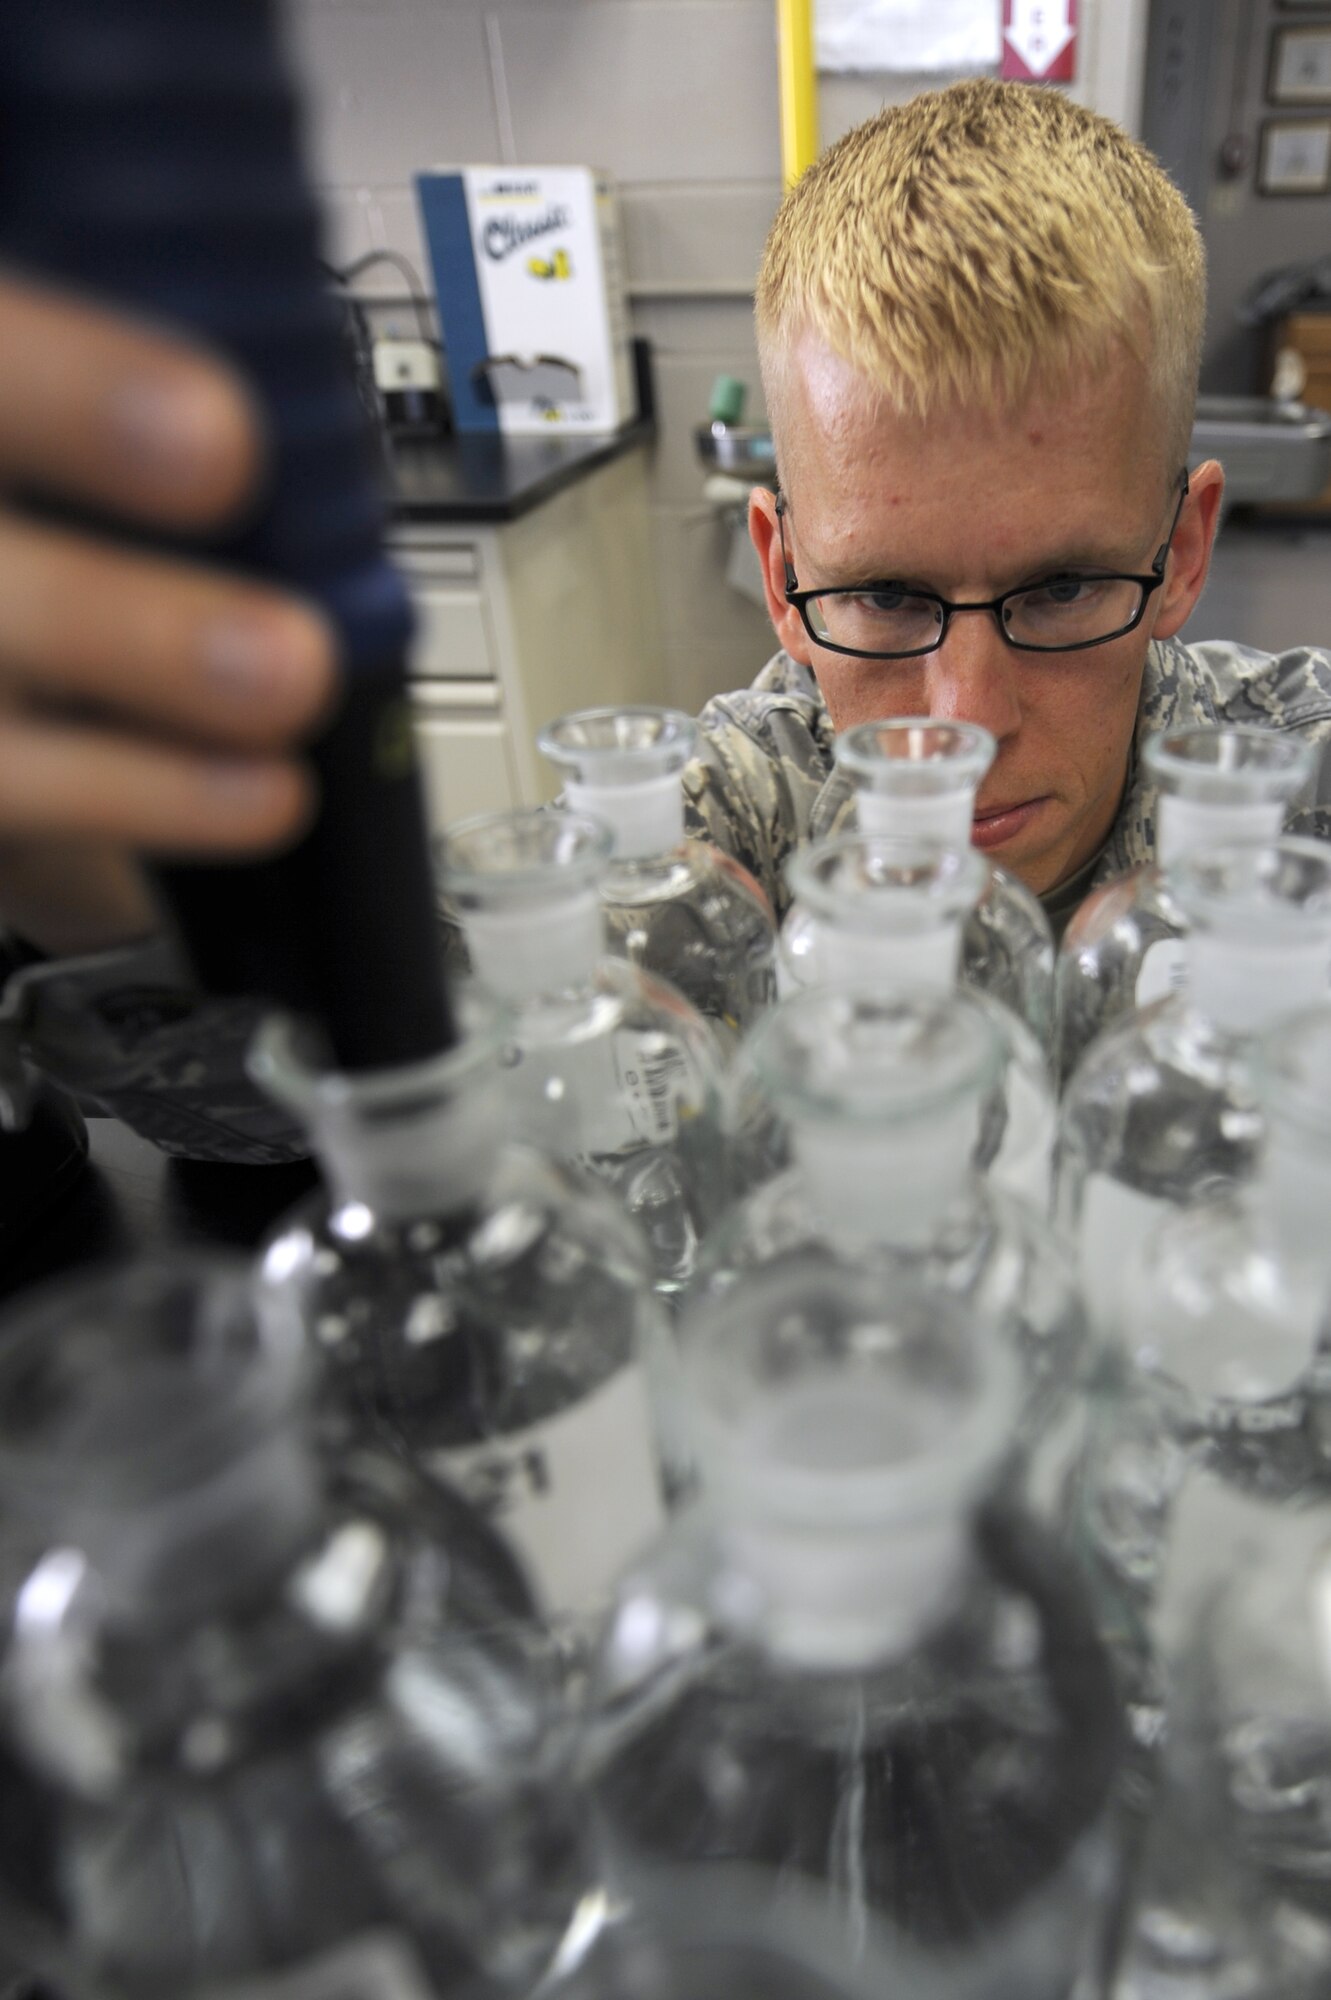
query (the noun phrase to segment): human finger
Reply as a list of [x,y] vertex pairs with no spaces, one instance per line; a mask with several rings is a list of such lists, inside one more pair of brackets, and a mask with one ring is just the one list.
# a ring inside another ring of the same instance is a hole
[[15,712],[0,717],[0,840],[22,838],[97,839],[159,856],[254,854],[288,844],[304,830],[315,808],[313,775],[292,760],[204,755],[110,731],[56,723]]
[[0,686],[20,695],[84,700],[151,721],[155,729],[230,745],[278,747],[308,729],[327,708],[335,683],[334,640],[328,624],[314,607],[250,582],[177,559],[152,556],[0,512]]
[[0,480],[50,492],[126,518],[187,532],[224,523],[255,490],[262,461],[262,427],[251,397],[230,365],[173,334],[141,324],[109,308],[45,288],[10,270],[0,274]]
[[104,951],[143,937],[160,927],[160,916],[138,863],[126,852],[91,840],[0,840],[0,922],[48,956],[65,956]]

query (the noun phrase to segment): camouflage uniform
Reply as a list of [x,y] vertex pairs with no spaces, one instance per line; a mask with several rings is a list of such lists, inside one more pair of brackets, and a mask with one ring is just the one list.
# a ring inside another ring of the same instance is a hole
[[[699,716],[702,745],[685,778],[691,830],[729,852],[753,872],[781,914],[789,903],[782,867],[791,849],[804,839],[825,836],[850,824],[852,795],[845,779],[833,771],[833,725],[811,670],[779,651],[749,688],[713,698]],[[1154,859],[1154,801],[1138,755],[1143,739],[1161,730],[1201,725],[1247,724],[1295,732],[1323,745],[1331,740],[1331,652],[1304,648],[1273,656],[1219,641],[1189,646],[1173,639],[1149,644],[1127,782],[1119,812],[1086,887]],[[1290,816],[1291,829],[1331,838],[1331,764],[1325,765],[1315,798]]]
[[113,1114],[169,1154],[192,1159],[266,1165],[296,1160],[308,1152],[307,1142],[292,1120],[249,1082],[243,1060],[261,1010],[253,1002],[202,998],[190,981],[179,954],[165,938],[121,950],[28,965],[8,978],[0,1007],[0,1103],[7,1099],[21,1119],[26,1088],[25,1057],[77,1096],[85,1112]]
[[[266,1164],[299,1157],[305,1142],[288,1118],[248,1083],[242,1060],[259,1011],[251,1004],[200,999],[168,943],[160,940],[121,952],[29,966],[9,979],[0,1008],[0,1098],[8,1075],[20,1091],[25,1055],[93,1107],[112,1113],[171,1154]],[[685,775],[691,827],[746,864],[782,910],[787,902],[781,864],[797,841],[837,829],[849,819],[849,788],[832,773],[833,726],[810,670],[780,652],[749,689],[717,697],[702,711],[702,750]],[[1271,657],[1222,643],[1192,646],[1169,640],[1149,647],[1136,739],[1121,810],[1090,877],[1095,882],[1153,858],[1155,834],[1152,804],[1135,750],[1144,736],[1167,727],[1238,722],[1295,731],[1320,743],[1331,739],[1331,654],[1306,649]],[[1318,797],[1291,821],[1300,828],[1331,838],[1331,790],[1324,774]]]

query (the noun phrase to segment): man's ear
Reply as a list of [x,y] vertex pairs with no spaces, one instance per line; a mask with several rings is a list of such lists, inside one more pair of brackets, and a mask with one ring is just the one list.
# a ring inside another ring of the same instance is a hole
[[1164,583],[1159,594],[1159,607],[1151,630],[1156,638],[1168,638],[1178,632],[1196,606],[1205,584],[1219,522],[1225,475],[1219,463],[1209,459],[1189,475],[1189,489],[1173,539]]
[[785,599],[785,574],[775,495],[764,487],[755,487],[750,493],[748,518],[749,532],[760,562],[769,617],[780,644],[791,657],[807,665],[812,664],[809,638],[799,614]]

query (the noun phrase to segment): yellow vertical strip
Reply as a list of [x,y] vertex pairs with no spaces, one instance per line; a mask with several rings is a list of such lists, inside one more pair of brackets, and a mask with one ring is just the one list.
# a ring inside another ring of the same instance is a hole
[[813,25],[814,0],[777,0],[779,78],[783,184],[788,190],[818,155],[818,117]]

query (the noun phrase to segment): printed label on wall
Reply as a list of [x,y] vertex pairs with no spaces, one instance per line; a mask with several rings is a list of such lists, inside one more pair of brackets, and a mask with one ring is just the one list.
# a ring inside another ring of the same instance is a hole
[[1046,83],[1074,81],[1076,73],[1077,0],[1004,0],[1001,75],[1004,80],[1028,80]]

